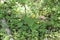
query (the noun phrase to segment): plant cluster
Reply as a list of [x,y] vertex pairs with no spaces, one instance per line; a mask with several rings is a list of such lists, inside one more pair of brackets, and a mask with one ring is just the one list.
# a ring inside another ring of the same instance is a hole
[[7,0],[3,1],[1,0],[0,3],[0,40],[9,40],[10,36],[9,38],[9,35],[7,35],[5,29],[7,27],[2,27],[5,26],[5,25],[3,25],[1,21],[2,21],[3,17],[6,21],[6,24],[7,24],[9,29],[10,29],[12,36],[14,39],[15,40],[44,40],[45,37],[49,37],[48,36],[53,38],[58,37],[58,35],[60,32],[60,1],[58,0]]

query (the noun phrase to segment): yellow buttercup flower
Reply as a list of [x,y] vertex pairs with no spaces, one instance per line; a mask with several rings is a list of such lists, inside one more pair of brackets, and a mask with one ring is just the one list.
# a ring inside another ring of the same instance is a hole
[[31,17],[34,18],[35,16],[34,12],[33,14],[32,12]]
[[19,12],[20,9],[18,8],[17,7],[16,12]]

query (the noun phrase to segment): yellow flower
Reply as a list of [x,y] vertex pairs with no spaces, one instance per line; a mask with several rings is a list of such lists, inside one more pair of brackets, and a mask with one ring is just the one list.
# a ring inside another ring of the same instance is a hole
[[16,12],[19,13],[20,9],[18,8],[17,7]]
[[34,12],[33,14],[32,12],[31,17],[34,18],[35,16]]

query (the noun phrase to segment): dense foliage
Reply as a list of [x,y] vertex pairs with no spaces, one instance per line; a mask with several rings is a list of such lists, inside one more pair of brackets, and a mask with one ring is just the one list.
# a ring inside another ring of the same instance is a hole
[[5,28],[7,28],[2,26],[6,26],[2,24],[1,20],[4,18],[6,20],[6,24],[7,24],[9,29],[11,30],[11,34],[14,36],[11,36],[15,39],[13,40],[47,40],[44,38],[48,37],[49,38],[53,38],[49,40],[54,40],[56,37],[56,40],[59,40],[60,36],[59,38],[60,34],[59,35],[60,31],[60,0],[2,0],[4,1],[0,0],[0,40],[9,40],[10,36],[9,38],[9,35],[7,35],[5,29]]

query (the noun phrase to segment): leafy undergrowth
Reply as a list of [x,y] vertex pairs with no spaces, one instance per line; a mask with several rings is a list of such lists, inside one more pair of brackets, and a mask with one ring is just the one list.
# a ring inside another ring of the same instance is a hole
[[[1,0],[0,3],[0,40],[10,40],[11,36],[14,40],[59,40],[60,36],[60,1],[58,0],[45,0],[47,1],[43,0],[35,0],[37,1],[33,0],[11,0],[3,1]],[[6,29],[6,28],[10,28],[8,29],[12,32],[8,34],[7,35]],[[3,19],[5,19],[5,23],[3,23],[2,24],[2,20],[4,22]],[[6,25],[3,25],[4,24]]]

